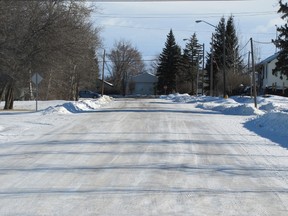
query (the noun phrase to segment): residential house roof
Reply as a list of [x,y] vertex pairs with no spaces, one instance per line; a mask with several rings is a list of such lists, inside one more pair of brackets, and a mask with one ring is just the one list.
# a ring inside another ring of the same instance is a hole
[[[113,84],[108,82],[104,80],[104,83],[109,86],[111,87],[115,86]],[[98,80],[102,82],[102,79],[98,78]]]
[[153,74],[145,72],[146,73],[139,74],[135,76],[132,77],[132,80],[135,82],[140,82],[144,83],[146,82],[150,83],[157,82],[158,78]]
[[259,64],[262,65],[267,64],[274,60],[278,57],[279,53],[280,52],[278,52],[274,54],[261,61]]

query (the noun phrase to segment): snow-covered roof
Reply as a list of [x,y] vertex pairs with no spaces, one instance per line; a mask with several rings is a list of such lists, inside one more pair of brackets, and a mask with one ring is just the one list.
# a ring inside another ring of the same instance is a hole
[[278,57],[279,53],[279,52],[276,53],[263,60],[258,64],[262,65],[267,64],[274,60]]
[[[105,84],[110,86],[113,87],[113,84],[108,82],[104,80],[104,82]],[[98,78],[98,80],[102,82],[102,79]]]
[[146,72],[145,73],[139,74],[135,76],[132,77],[132,80],[135,82],[157,82],[158,79],[156,75]]

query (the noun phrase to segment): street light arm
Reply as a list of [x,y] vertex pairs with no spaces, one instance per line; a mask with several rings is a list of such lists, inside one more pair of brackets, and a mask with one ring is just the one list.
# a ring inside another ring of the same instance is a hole
[[198,23],[203,22],[215,28],[218,28],[216,26],[204,20],[197,20],[194,22]]

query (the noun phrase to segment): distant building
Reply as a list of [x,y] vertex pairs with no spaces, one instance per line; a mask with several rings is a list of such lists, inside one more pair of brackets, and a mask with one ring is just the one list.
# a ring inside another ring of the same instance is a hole
[[265,93],[273,93],[273,91],[277,94],[281,94],[281,92],[284,94],[285,89],[288,89],[288,83],[287,76],[283,75],[281,77],[280,72],[276,77],[272,72],[275,67],[276,67],[277,57],[279,53],[275,53],[275,54],[267,58],[259,63],[260,68],[259,79],[259,87],[260,92]]
[[154,75],[150,73],[143,73],[132,77],[130,83],[129,87],[131,94],[136,95],[155,95],[156,93],[156,87],[158,80],[157,76]]

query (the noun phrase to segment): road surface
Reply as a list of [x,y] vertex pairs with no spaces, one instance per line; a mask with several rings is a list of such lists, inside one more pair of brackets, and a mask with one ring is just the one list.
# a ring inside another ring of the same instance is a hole
[[[0,145],[0,215],[110,215],[124,216],[129,215],[182,215],[244,215],[275,216],[288,215],[288,175],[287,150],[243,128],[243,123],[248,117],[228,115],[197,109],[190,104],[174,104],[166,100],[154,99],[119,99],[95,112],[91,112],[66,115],[39,115],[37,122],[31,122],[30,130],[23,130]],[[21,121],[30,122],[30,115],[18,114]]]

